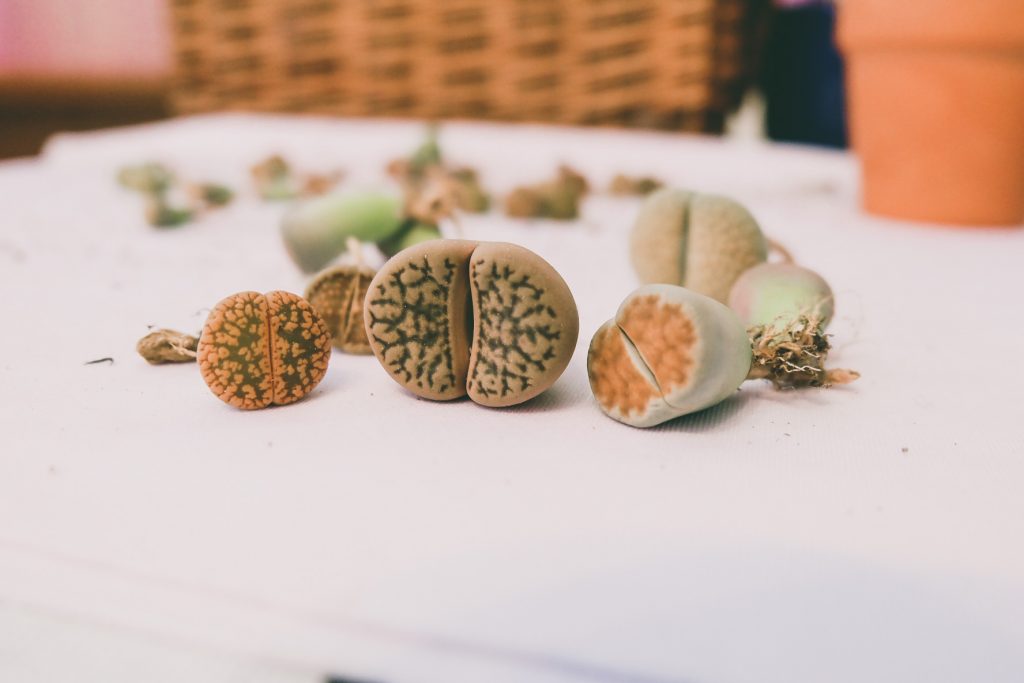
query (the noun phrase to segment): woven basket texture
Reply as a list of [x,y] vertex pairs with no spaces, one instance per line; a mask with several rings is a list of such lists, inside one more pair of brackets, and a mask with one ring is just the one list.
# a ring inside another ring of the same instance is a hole
[[310,112],[335,115],[489,119],[589,125],[637,126],[708,132],[721,131],[726,113],[737,104],[748,74],[754,0],[171,0],[176,59],[173,101],[180,114],[222,110]]

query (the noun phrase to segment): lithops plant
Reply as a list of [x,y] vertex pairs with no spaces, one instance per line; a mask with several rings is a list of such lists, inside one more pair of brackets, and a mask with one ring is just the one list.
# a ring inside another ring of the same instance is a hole
[[340,265],[322,271],[310,283],[305,293],[305,297],[322,318],[331,336],[333,345],[343,352],[357,354],[369,354],[370,350],[363,322],[363,308],[365,296],[375,272],[370,268],[351,265]]
[[832,291],[827,282],[816,272],[791,263],[762,263],[747,270],[736,280],[730,292],[728,303],[748,328],[758,325],[786,325],[801,315],[817,318],[822,329],[826,328],[834,313],[834,299]]
[[[406,198],[406,213],[429,223],[448,216],[455,208],[472,213],[484,213],[490,208],[490,197],[480,183],[475,169],[455,166],[446,163],[437,139],[437,125],[429,125],[425,139],[410,156],[394,160],[389,163],[386,170],[402,187]],[[430,203],[440,196],[444,210],[441,214],[431,211],[429,215],[422,211],[423,203]]]
[[753,216],[739,203],[721,196],[701,194],[685,190],[664,188],[651,194],[645,199],[632,230],[630,240],[631,259],[641,282],[680,285],[724,303],[735,280],[747,269],[766,260],[768,247],[764,236]]
[[322,379],[327,369],[331,350],[331,338],[323,319],[309,303],[297,295],[282,291],[272,291],[264,294],[248,291],[230,295],[213,308],[202,331],[197,349],[197,358],[202,376],[213,393],[228,404],[243,409],[256,409],[293,403],[308,394]]
[[518,245],[458,240],[432,240],[404,250],[388,261],[371,282],[364,311],[367,335],[374,354],[393,379],[420,397],[446,401],[467,395],[478,404],[494,407],[508,406],[532,399],[552,385],[567,367],[578,337],[578,314],[573,296],[561,276],[538,255]]
[[418,221],[410,218],[403,226],[399,232],[384,240],[377,243],[378,248],[388,258],[405,249],[420,243],[434,239],[439,239],[443,236],[437,225]]
[[402,202],[398,196],[385,193],[368,192],[364,193],[326,195],[298,203],[285,214],[282,221],[282,233],[286,247],[293,260],[303,271],[311,273],[319,270],[345,251],[347,242],[352,238],[364,242],[380,242],[397,233],[403,225]]
[[747,377],[752,361],[751,345],[746,330],[735,314],[723,304],[693,291],[674,285],[646,285],[632,292],[621,304],[614,318],[598,329],[590,344],[587,366],[591,387],[602,411],[613,419],[635,427],[649,427],[711,406],[729,397]]

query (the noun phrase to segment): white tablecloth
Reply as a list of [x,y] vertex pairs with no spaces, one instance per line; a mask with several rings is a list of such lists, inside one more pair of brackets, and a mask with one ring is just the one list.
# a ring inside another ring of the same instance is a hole
[[[383,164],[419,142],[420,124],[221,115],[54,139],[40,159],[0,165],[0,285],[5,296],[0,332],[0,680],[312,681],[329,672],[387,682],[666,681],[1019,681],[1024,679],[1024,387],[1021,358],[1024,231],[908,225],[867,217],[857,209],[855,161],[848,154],[656,134],[454,123],[443,127],[442,144],[451,159],[480,167],[486,185],[500,192],[550,175],[559,160],[576,165],[602,188],[615,172],[650,173],[682,186],[731,195],[748,205],[768,233],[829,279],[837,294],[833,364],[863,372],[856,385],[786,394],[752,381],[719,407],[644,432],[603,417],[589,392],[584,361],[590,336],[635,285],[625,238],[638,202],[597,194],[586,201],[578,224],[512,221],[496,213],[462,220],[466,237],[519,242],[553,263],[574,291],[581,315],[581,340],[570,366],[552,390],[522,407],[503,410],[417,400],[394,383],[372,357],[334,356],[327,377],[308,399],[290,407],[243,413],[216,400],[192,365],[151,367],[134,353],[134,343],[152,325],[196,331],[214,302],[234,291],[305,288],[279,242],[280,205],[263,203],[246,190],[233,206],[177,230],[157,231],[144,224],[140,200],[113,181],[118,165],[154,159],[170,163],[186,178],[221,180],[245,188],[248,165],[277,150],[304,169],[345,167],[347,189],[383,184]],[[108,355],[114,364],[83,364]]]

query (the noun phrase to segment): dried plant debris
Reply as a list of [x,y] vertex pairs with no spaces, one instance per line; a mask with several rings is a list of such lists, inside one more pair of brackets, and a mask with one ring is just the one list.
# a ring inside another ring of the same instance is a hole
[[191,186],[190,190],[195,199],[207,207],[220,207],[228,204],[234,199],[234,192],[226,186],[220,184],[210,183],[202,183]]
[[175,175],[170,169],[160,163],[148,162],[143,164],[132,166],[127,166],[120,169],[117,176],[118,182],[124,187],[142,193],[155,194],[165,192],[175,183]]
[[509,217],[530,218],[549,218],[559,220],[572,220],[578,217],[580,200],[589,192],[589,184],[584,176],[570,167],[563,165],[559,168],[555,179],[541,183],[517,188],[505,198],[505,212]]
[[250,170],[256,190],[260,197],[269,201],[288,200],[300,197],[310,197],[325,194],[334,188],[344,177],[344,172],[338,169],[325,173],[300,173],[294,170],[291,164],[280,155],[273,155],[252,166]]
[[801,314],[787,324],[771,324],[752,327],[749,332],[753,349],[753,363],[747,379],[768,379],[777,389],[791,389],[807,387],[825,387],[853,382],[860,377],[860,373],[852,370],[825,367],[830,346],[827,336],[823,331],[821,318],[814,314]]
[[341,265],[324,270],[315,277],[306,290],[305,297],[310,304],[322,317],[332,340],[333,346],[346,353],[361,354],[371,353],[363,321],[363,305],[369,285],[375,274],[374,270],[356,265]]
[[118,181],[122,186],[142,194],[146,200],[146,219],[154,227],[165,228],[176,227],[192,221],[205,210],[222,207],[230,203],[234,196],[233,190],[221,184],[208,182],[198,183],[184,183],[167,167],[158,163],[150,162],[139,165],[124,167],[118,172]]
[[138,353],[150,364],[157,364],[187,362],[195,362],[197,354],[198,337],[168,329],[158,329],[146,335],[137,342],[136,348]]
[[663,187],[664,183],[656,178],[645,176],[631,176],[621,173],[614,176],[609,187],[609,192],[614,195],[625,196],[645,196]]
[[456,209],[470,213],[484,213],[490,209],[490,197],[480,184],[477,171],[471,168],[445,165],[438,142],[436,126],[431,126],[424,141],[409,157],[393,160],[387,165],[387,171],[401,186],[405,196],[406,214],[426,223],[436,223],[440,220],[451,216]]
[[148,222],[154,227],[163,228],[171,228],[180,226],[192,221],[195,216],[195,211],[190,208],[170,206],[163,197],[150,197],[147,201],[145,214]]

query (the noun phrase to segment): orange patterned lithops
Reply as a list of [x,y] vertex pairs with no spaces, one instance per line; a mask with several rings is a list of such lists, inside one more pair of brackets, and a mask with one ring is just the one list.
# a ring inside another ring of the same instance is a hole
[[213,308],[204,326],[197,349],[197,359],[202,376],[215,395],[230,405],[243,409],[256,409],[295,402],[310,392],[320,381],[326,372],[331,350],[331,337],[323,320],[306,300],[294,294],[282,291],[273,291],[264,295],[256,292],[243,292],[227,297]]
[[435,239],[409,248],[396,255],[377,273],[369,288],[363,313],[371,349],[392,378],[420,397],[443,401],[467,395],[475,402],[490,407],[510,406],[531,399],[551,386],[566,368],[578,338],[578,313],[571,292],[559,274],[538,255],[514,244]]
[[714,405],[732,394],[747,376],[751,363],[751,345],[743,325],[730,309],[710,298],[678,286],[666,285],[648,285],[635,290],[621,305],[614,319],[605,323],[592,338],[588,356],[588,373],[592,389],[602,410],[613,419],[637,427],[647,427]]

